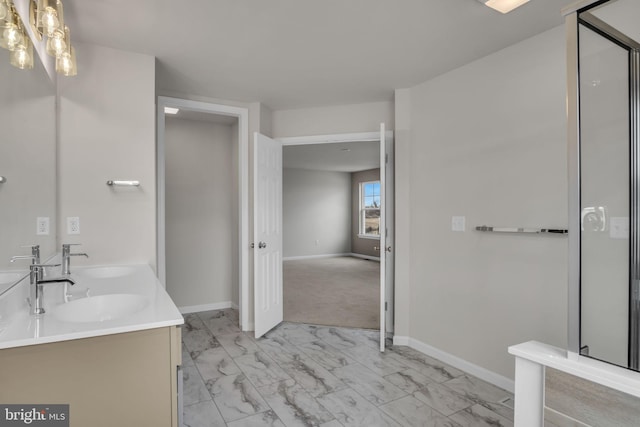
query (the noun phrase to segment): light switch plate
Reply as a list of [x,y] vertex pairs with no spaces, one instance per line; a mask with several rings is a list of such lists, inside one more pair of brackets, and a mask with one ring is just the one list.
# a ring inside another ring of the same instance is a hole
[[452,216],[451,225],[451,227],[452,231],[463,232],[465,231],[465,224],[466,220],[465,216]]

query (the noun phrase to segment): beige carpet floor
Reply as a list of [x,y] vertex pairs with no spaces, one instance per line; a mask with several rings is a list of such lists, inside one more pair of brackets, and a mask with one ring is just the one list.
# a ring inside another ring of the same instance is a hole
[[379,329],[379,263],[352,257],[335,257],[318,259],[285,261],[283,269],[284,303],[284,321],[358,328]]

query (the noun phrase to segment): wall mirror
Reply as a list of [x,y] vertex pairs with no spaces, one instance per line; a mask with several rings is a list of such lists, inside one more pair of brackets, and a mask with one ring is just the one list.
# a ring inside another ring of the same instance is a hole
[[[33,69],[19,69],[11,65],[8,50],[0,49],[0,172],[1,179],[0,188],[0,294],[19,279],[18,275],[28,272],[29,260],[23,260],[10,263],[9,258],[14,255],[30,255],[32,250],[25,245],[40,245],[42,261],[55,254],[56,227],[56,88],[34,50],[35,59]],[[41,218],[39,228],[37,218]]]
[[637,19],[640,14],[640,3],[636,0],[611,0],[596,2],[578,12],[579,166],[580,178],[580,354],[603,361],[635,370],[640,370],[640,165],[639,117],[640,107],[640,24]]

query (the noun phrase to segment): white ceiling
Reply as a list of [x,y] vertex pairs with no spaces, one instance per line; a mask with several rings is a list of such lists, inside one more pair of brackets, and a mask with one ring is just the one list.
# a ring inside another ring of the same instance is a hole
[[157,81],[160,94],[185,94],[248,102],[259,101],[274,109],[392,100],[393,89],[413,86],[562,23],[560,10],[572,0],[533,0],[508,15],[503,15],[473,0],[136,0],[64,0],[66,20],[70,27],[73,40],[157,56]]
[[354,172],[372,169],[380,167],[380,143],[376,141],[360,142],[332,143],[305,145],[283,146],[283,167],[288,168],[341,172]]

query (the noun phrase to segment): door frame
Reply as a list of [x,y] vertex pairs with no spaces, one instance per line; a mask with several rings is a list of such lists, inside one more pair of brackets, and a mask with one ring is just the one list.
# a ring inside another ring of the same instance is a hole
[[[380,142],[380,138],[381,132],[378,130],[371,132],[350,133],[291,137],[274,138],[275,140],[281,142],[283,146],[328,144],[335,143],[358,142]],[[394,333],[395,298],[386,298],[389,302],[390,306],[386,312],[385,320],[387,333]],[[392,276],[391,287],[387,280],[387,295],[393,294],[395,286],[395,271]],[[385,130],[385,138],[387,141],[391,140],[395,142],[393,130]],[[386,228],[395,228],[394,217],[389,221],[387,217]],[[394,158],[393,153],[387,153],[389,162],[393,162]],[[384,256],[383,248],[381,248],[380,257]],[[395,175],[395,166],[391,170],[392,174]],[[394,176],[386,178],[394,180]],[[395,231],[391,234],[395,239]],[[381,168],[386,167],[382,163]],[[391,195],[395,200],[395,194]],[[389,199],[389,193],[386,198]],[[389,243],[387,240],[387,247]]]
[[157,181],[157,203],[156,207],[157,223],[157,275],[162,285],[166,288],[166,257],[165,172],[165,149],[166,145],[165,136],[165,118],[164,107],[170,107],[212,114],[234,117],[238,119],[238,216],[239,225],[238,235],[239,243],[238,247],[239,309],[240,326],[244,330],[249,327],[249,314],[248,310],[249,300],[249,112],[248,108],[176,98],[162,96],[158,96],[157,103],[156,177]]

